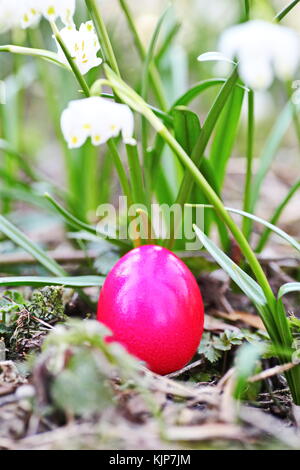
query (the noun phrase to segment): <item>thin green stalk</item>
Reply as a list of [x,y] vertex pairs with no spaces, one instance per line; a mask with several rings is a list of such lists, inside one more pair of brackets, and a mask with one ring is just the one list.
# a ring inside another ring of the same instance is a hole
[[[199,168],[204,155],[204,153],[219,117],[222,110],[232,90],[235,86],[238,80],[238,74],[237,67],[235,67],[229,79],[225,82],[209,112],[201,131],[199,138],[190,158],[195,164]],[[193,179],[190,173],[186,172],[178,194],[175,203],[183,206],[189,198],[194,184]],[[167,246],[171,249],[174,243],[174,227],[171,227],[170,239],[168,241]]]
[[279,22],[296,6],[299,2],[300,0],[294,0],[287,5],[275,16],[275,20]]
[[[128,23],[129,29],[131,30],[136,48],[141,60],[144,62],[146,60],[147,54],[146,50],[141,40],[139,35],[131,12],[126,0],[119,0],[120,5],[124,13]],[[149,73],[154,92],[157,99],[159,105],[164,112],[168,109],[168,105],[163,88],[160,76],[156,67],[152,62],[149,67]]]
[[[254,139],[255,122],[254,111],[254,93],[251,89],[248,94],[248,123],[247,146],[247,155],[246,153],[247,163],[246,176],[244,196],[244,203],[243,208],[245,212],[251,212],[251,194],[253,171],[253,161]],[[249,241],[251,230],[251,224],[248,218],[244,218],[243,223],[242,229],[245,236]]]
[[[142,78],[141,95],[144,100],[147,101],[150,77],[150,68],[153,62],[155,51],[156,46],[159,35],[161,28],[169,7],[168,7],[161,16],[158,21],[154,32],[151,39],[149,49],[148,49],[144,63]],[[145,186],[147,197],[148,202],[150,203],[151,197],[151,164],[148,151],[148,123],[144,116],[141,116],[142,141],[143,157],[143,163],[145,174]]]
[[[191,157],[198,167],[199,166],[204,155],[204,153],[214,129],[217,121],[220,115],[220,111],[222,110],[233,87],[238,80],[238,72],[236,67],[228,81],[224,84],[217,97],[206,119],[204,124],[199,138]],[[179,194],[176,203],[183,204],[187,200],[192,188],[190,176],[189,174],[186,174]],[[224,93],[225,89],[228,92]]]
[[129,167],[132,190],[133,200],[134,204],[142,204],[146,206],[146,199],[144,183],[143,174],[139,159],[139,157],[137,145],[126,145]]
[[[120,181],[123,190],[129,201],[133,200],[132,199],[127,179],[126,173],[120,158],[115,144],[111,138],[107,144],[110,151],[112,155],[115,165]],[[55,25],[54,26],[54,31],[56,31],[56,37],[60,44],[73,72],[79,83],[82,87],[87,98],[91,96],[90,90],[85,80],[77,66],[74,62],[67,49],[61,40],[59,33]]]
[[156,55],[155,59],[155,63],[158,64],[161,62],[165,55],[169,47],[173,40],[174,39],[181,28],[182,24],[178,22],[169,30],[159,50]]
[[128,248],[128,243],[124,240],[120,240],[107,236],[107,234],[101,232],[98,227],[94,227],[80,220],[68,211],[62,206],[49,194],[45,192],[44,196],[58,213],[62,216],[65,221],[76,230],[81,231],[87,232],[94,236],[102,237],[108,240],[109,242],[122,248]]
[[[283,211],[287,205],[300,188],[300,181],[298,181],[290,190],[287,195],[283,200],[282,203],[278,206],[271,219],[270,218],[270,222],[272,225],[276,225],[281,216]],[[272,233],[271,229],[267,227],[263,232],[257,245],[255,250],[257,253],[261,253],[265,246],[268,240],[271,233]]]
[[299,112],[299,107],[295,104],[293,102],[293,83],[292,81],[288,81],[285,85],[286,85],[285,89],[288,100],[291,102],[292,106],[293,123],[296,136],[298,141],[298,145],[300,146],[300,122],[298,114]]
[[250,17],[250,0],[244,0],[245,17],[245,21],[249,21]]
[[93,19],[98,35],[100,39],[100,43],[104,54],[104,58],[109,64],[116,74],[120,76],[120,74],[118,66],[112,46],[109,37],[108,33],[101,14],[99,4],[96,0],[86,0],[86,5]]
[[70,66],[80,85],[84,93],[88,98],[90,95],[90,91],[86,81],[85,80],[79,69],[77,65],[71,56],[63,40],[62,39],[58,29],[55,23],[51,21],[51,25],[53,32],[54,36],[61,48]]
[[247,240],[242,232],[228,213],[224,207],[222,202],[203,176],[195,164],[165,127],[159,131],[161,135],[189,171],[193,178],[210,202],[216,209],[217,212],[221,218],[226,224],[231,231],[235,239],[240,247],[259,283],[264,292],[269,305],[274,307],[275,303],[275,298],[266,276]]
[[97,200],[99,205],[105,203],[110,202],[113,189],[111,183],[113,174],[114,166],[114,162],[112,161],[110,152],[106,151],[103,156],[100,166],[99,170],[100,178],[98,186],[98,195]]
[[117,148],[114,140],[110,139],[107,144],[114,162],[115,167],[119,178],[122,189],[124,194],[127,198],[128,200],[128,204],[131,205],[132,201],[132,197],[130,188],[125,170],[123,165]]
[[66,276],[66,271],[60,266],[41,249],[38,245],[33,242],[22,232],[7,219],[0,214],[0,232],[4,233],[6,236],[32,256],[54,276]]
[[[37,66],[41,81],[44,87],[44,89],[47,105],[51,115],[55,134],[58,141],[60,145],[62,152],[64,156],[65,164],[67,175],[69,185],[68,186],[72,188],[72,170],[70,169],[71,159],[71,155],[61,131],[60,124],[60,113],[55,96],[55,86],[53,86],[53,81],[51,78],[45,65],[38,61]],[[29,30],[29,36],[31,40],[32,44],[36,44],[39,46],[43,46],[43,38],[39,28],[33,28]]]
[[[22,134],[23,126],[19,124],[23,122],[24,98],[24,90],[21,86],[10,98],[10,102],[3,106],[1,113],[3,117],[3,132],[8,141],[12,143],[17,151],[21,152]],[[19,168],[19,164],[16,160],[12,159],[10,153],[5,153],[4,157],[5,159],[5,168],[12,179],[16,173],[17,175]],[[20,73],[23,63],[23,58],[18,56],[13,56],[13,75],[16,82],[19,80]],[[9,213],[10,209],[10,199],[4,198],[2,202],[4,213]],[[13,31],[12,36],[12,40],[18,42],[19,40],[19,33]]]

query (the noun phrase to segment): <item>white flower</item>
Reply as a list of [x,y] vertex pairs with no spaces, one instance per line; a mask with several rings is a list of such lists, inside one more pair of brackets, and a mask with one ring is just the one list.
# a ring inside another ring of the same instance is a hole
[[18,9],[20,13],[20,17],[21,27],[26,28],[34,25],[40,20],[41,16],[43,16],[50,21],[56,21],[59,17],[65,25],[73,25],[73,18],[75,11],[76,4],[76,0],[22,0],[17,3],[19,3]]
[[86,141],[90,137],[94,145],[101,145],[113,137],[119,136],[120,132],[125,143],[132,144],[135,142],[133,138],[134,126],[134,120],[133,113],[127,105],[120,104],[98,97],[91,97],[86,99],[71,101],[68,106],[63,112],[61,118],[61,126],[63,134],[68,144],[69,148],[77,148],[82,146]]
[[[63,28],[60,32],[61,37],[69,52],[82,74],[86,74],[89,70],[101,64],[103,60],[96,55],[100,49],[100,45],[92,22],[90,20],[89,22],[81,24],[79,31],[74,27],[71,26]],[[61,48],[58,44],[58,53],[61,60],[66,63],[68,63]]]
[[41,12],[39,6],[40,2],[37,0],[23,0],[21,5],[19,7],[19,11],[20,17],[19,21],[22,28],[24,29],[28,27],[34,26],[40,21],[41,17]]
[[294,31],[284,26],[274,24],[259,20],[255,20],[235,26],[228,29],[222,34],[219,45],[220,52],[232,59],[236,58],[239,62],[239,69],[241,77],[247,85],[255,89],[266,89],[272,84],[275,75],[282,80],[291,79],[297,70],[300,60],[300,44],[299,35]]
[[20,0],[0,0],[0,33],[4,33],[11,29],[15,28],[20,25],[20,16],[18,13],[20,6]]

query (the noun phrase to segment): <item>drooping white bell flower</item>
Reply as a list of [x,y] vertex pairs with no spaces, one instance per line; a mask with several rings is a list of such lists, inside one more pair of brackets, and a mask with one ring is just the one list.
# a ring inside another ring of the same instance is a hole
[[68,144],[69,148],[78,148],[82,146],[90,136],[92,142],[95,146],[103,144],[113,137],[117,136],[121,133],[124,142],[128,144],[136,143],[133,138],[134,126],[134,120],[133,113],[127,105],[119,104],[100,97],[92,97],[79,100],[71,101],[68,106],[63,112],[61,118],[61,126],[63,134]]
[[0,0],[0,34],[6,32],[19,26],[20,24],[20,14],[19,16],[20,0]]
[[19,8],[20,20],[20,26],[24,29],[34,26],[40,21],[42,14],[41,15],[40,4],[42,3],[37,0],[24,0],[20,6]]
[[[101,64],[103,60],[96,55],[100,49],[100,45],[92,21],[89,21],[81,25],[78,31],[75,26],[64,27],[60,32],[60,35],[70,54],[77,65],[81,73],[84,75],[91,69]],[[58,48],[58,55],[63,62],[67,63],[65,56],[59,44],[57,44]]]
[[18,9],[20,13],[20,17],[21,27],[26,28],[35,25],[40,19],[43,15],[48,21],[56,21],[59,17],[65,25],[73,25],[73,18],[75,11],[76,4],[76,0],[21,0],[19,3]]
[[[300,36],[294,31],[284,26],[270,23],[260,20],[255,20],[231,27],[224,32],[221,36],[218,49],[221,54],[219,60],[225,58],[233,60],[236,59],[239,63],[239,74],[243,81],[250,87],[254,89],[266,89],[272,85],[275,76],[281,80],[287,80],[292,78],[297,70],[300,62]],[[205,60],[204,54],[197,59],[201,60]]]
[[42,0],[41,11],[44,17],[50,21],[55,21],[59,17],[65,25],[72,25],[76,6],[76,0],[46,0],[48,1]]

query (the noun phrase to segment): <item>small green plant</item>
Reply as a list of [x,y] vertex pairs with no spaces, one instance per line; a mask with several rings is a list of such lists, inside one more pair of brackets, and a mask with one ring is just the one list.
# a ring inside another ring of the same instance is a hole
[[206,359],[211,363],[217,362],[222,356],[224,352],[232,351],[232,349],[245,343],[256,344],[266,343],[268,340],[268,335],[263,332],[252,333],[247,330],[235,331],[229,330],[225,330],[222,334],[218,335],[214,335],[210,333],[204,333],[198,352],[199,354],[203,354]]
[[64,291],[63,287],[53,287],[49,286],[39,290],[34,290],[29,300],[27,299],[18,291],[6,291],[1,294],[0,299],[0,333],[5,341],[6,345],[10,347],[18,357],[27,353],[39,348],[44,337],[51,327],[57,323],[66,320],[64,312],[65,308]]
[[48,405],[53,410],[60,410],[68,416],[72,415],[86,417],[102,411],[109,406],[113,406],[112,380],[117,376],[125,381],[132,380],[138,381],[139,363],[131,356],[117,343],[106,344],[105,338],[110,332],[98,322],[91,320],[73,320],[61,325],[57,326],[47,337],[43,345],[41,355],[34,359],[30,358],[30,367],[35,377],[35,370],[41,369],[41,365],[45,368],[43,378],[35,378],[42,381],[39,385],[45,390],[45,395],[49,396],[49,403],[40,403],[44,406]]

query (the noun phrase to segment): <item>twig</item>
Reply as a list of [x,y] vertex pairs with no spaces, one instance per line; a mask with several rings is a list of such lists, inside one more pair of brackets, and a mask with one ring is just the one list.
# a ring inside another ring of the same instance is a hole
[[171,373],[165,376],[165,377],[170,378],[176,378],[182,375],[186,372],[191,370],[203,364],[203,360],[201,358],[200,360],[193,362],[195,363],[190,364],[183,368],[178,371]]
[[45,326],[50,330],[54,329],[54,327],[43,320],[31,314],[31,318]]
[[248,382],[252,383],[267,379],[276,375],[280,374],[293,368],[297,365],[292,363],[287,363],[287,364],[276,366],[251,377],[248,380]]
[[166,432],[166,439],[173,441],[199,441],[215,439],[232,440],[244,442],[247,441],[247,437],[240,426],[229,424],[214,423],[212,424],[207,424],[199,426],[171,426]]
[[184,398],[189,398],[194,399],[215,405],[217,404],[217,396],[219,393],[215,387],[203,387],[202,389],[198,388],[192,388],[170,379],[168,377],[159,375],[154,373],[143,367],[142,366],[142,370],[148,379],[152,379],[152,383],[148,384],[150,388],[154,388],[167,394]]

